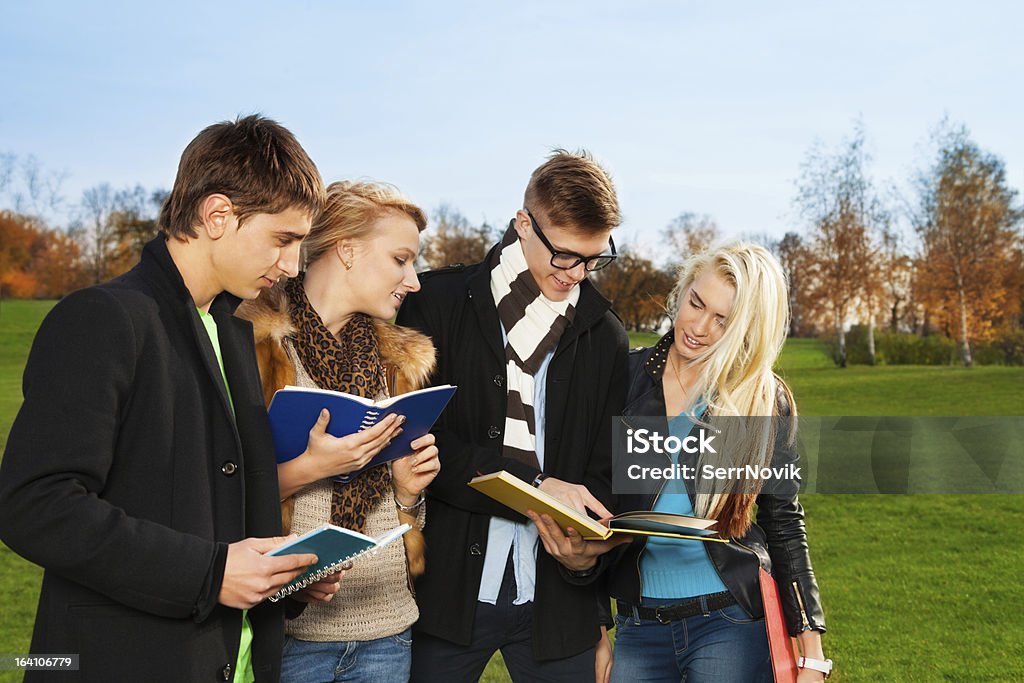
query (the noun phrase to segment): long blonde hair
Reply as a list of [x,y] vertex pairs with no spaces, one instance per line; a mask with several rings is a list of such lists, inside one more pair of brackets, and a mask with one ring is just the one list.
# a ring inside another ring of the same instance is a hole
[[[709,269],[736,289],[733,306],[725,321],[725,330],[719,340],[690,363],[700,368],[694,390],[689,392],[695,403],[702,396],[708,407],[711,427],[723,434],[722,442],[740,446],[730,450],[730,466],[765,465],[770,463],[776,436],[775,420],[751,420],[721,419],[739,417],[775,417],[780,389],[788,402],[791,416],[796,416],[796,409],[787,385],[773,373],[773,366],[784,344],[789,323],[789,301],[787,280],[777,259],[763,246],[739,241],[691,256],[680,269],[677,283],[669,297],[669,307],[675,317],[692,283]],[[724,536],[741,537],[749,528],[750,514],[757,492],[745,488],[742,493],[697,492],[697,515],[718,519],[718,532]]]

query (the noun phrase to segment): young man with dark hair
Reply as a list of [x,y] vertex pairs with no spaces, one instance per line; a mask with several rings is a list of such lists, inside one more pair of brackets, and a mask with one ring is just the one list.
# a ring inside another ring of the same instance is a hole
[[[0,470],[0,536],[12,549],[45,569],[31,648],[34,654],[80,654],[78,672],[28,672],[26,680],[95,681],[278,681],[283,633],[283,604],[262,602],[316,559],[310,555],[269,557],[264,554],[282,542],[276,465],[256,366],[251,324],[232,316],[239,301],[298,271],[299,245],[326,199],[318,170],[291,133],[268,118],[251,116],[206,127],[184,151],[175,184],[159,218],[162,234],[146,245],[139,263],[125,276],[70,294],[51,311],[37,333],[24,374],[24,402],[12,428]],[[327,598],[337,585],[334,579],[306,596]]]
[[460,386],[434,431],[444,467],[428,489],[427,572],[416,584],[421,615],[413,639],[413,681],[476,681],[494,652],[500,650],[514,681],[584,681],[595,677],[595,645],[603,639],[593,581],[597,557],[554,556],[539,546],[537,530],[529,520],[465,485],[474,476],[504,469],[579,509],[587,508],[604,517],[610,492],[612,417],[620,412],[625,391],[627,336],[609,304],[587,279],[589,273],[611,263],[615,253],[611,232],[621,221],[614,188],[606,173],[588,154],[557,151],[531,175],[523,203],[500,243],[479,264],[453,267],[423,275],[421,292],[408,294],[397,321],[430,335],[439,353],[435,381]]

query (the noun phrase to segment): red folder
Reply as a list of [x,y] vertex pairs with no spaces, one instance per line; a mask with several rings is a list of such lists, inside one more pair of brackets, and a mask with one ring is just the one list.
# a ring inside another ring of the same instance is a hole
[[796,646],[795,639],[790,637],[785,623],[778,586],[773,577],[765,569],[759,568],[759,579],[774,679],[778,683],[795,683],[797,676],[795,650]]

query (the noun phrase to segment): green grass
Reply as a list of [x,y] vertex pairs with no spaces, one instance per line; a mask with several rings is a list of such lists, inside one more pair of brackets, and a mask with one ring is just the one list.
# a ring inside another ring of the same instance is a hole
[[[801,497],[808,514],[808,532],[829,626],[825,650],[837,663],[836,681],[1003,681],[1024,679],[1024,657],[1020,650],[1021,626],[1016,610],[1024,601],[1019,575],[1024,557],[1019,541],[1024,496],[997,495],[955,496],[815,495]],[[803,415],[1024,415],[1024,368],[982,367],[972,369],[912,366],[835,368],[817,340],[790,340],[784,350],[777,369],[791,385]],[[20,401],[20,377],[34,331],[53,302],[3,302],[0,306],[0,445],[4,442]],[[0,653],[27,653],[41,571],[0,546]],[[497,656],[480,680],[492,682],[509,680]],[[656,335],[631,335],[632,345],[650,345]],[[16,672],[0,672],[0,681],[20,679]]]
[[[21,376],[33,337],[43,318],[53,305],[53,301],[15,301],[5,300],[0,303],[0,450],[5,446],[10,428],[21,402]],[[0,542],[0,608],[0,653],[28,653],[32,628],[42,573],[39,568],[18,556]],[[0,681],[20,680],[20,673],[0,671]]]

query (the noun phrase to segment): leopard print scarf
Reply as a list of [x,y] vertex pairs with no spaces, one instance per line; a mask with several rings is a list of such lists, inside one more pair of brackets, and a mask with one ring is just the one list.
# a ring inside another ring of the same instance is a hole
[[[387,395],[386,375],[379,353],[379,344],[372,318],[362,314],[354,314],[341,330],[337,339],[328,329],[307,299],[302,283],[304,273],[286,283],[291,321],[296,329],[293,346],[308,375],[318,387],[378,399]],[[362,532],[368,515],[388,494],[392,485],[389,467],[370,468],[348,483],[333,482],[330,524]]]

